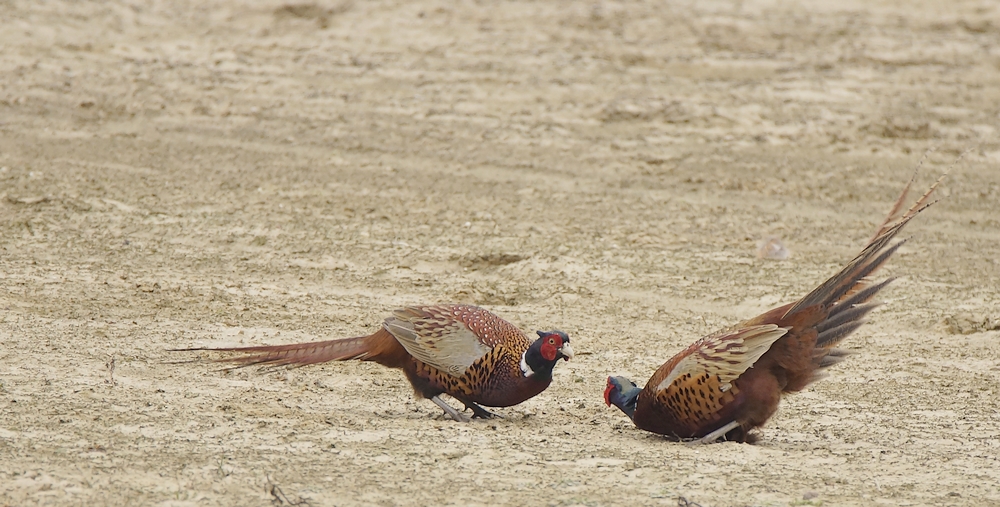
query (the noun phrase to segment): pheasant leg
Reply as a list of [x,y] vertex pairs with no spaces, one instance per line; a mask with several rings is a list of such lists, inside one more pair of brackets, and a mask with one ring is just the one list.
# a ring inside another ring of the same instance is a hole
[[739,422],[733,421],[699,439],[687,442],[687,445],[707,444],[712,443],[730,431],[740,426]]
[[436,404],[449,416],[454,420],[460,422],[470,422],[471,419],[467,416],[458,412],[458,411],[449,405],[438,396],[435,396],[430,399]]

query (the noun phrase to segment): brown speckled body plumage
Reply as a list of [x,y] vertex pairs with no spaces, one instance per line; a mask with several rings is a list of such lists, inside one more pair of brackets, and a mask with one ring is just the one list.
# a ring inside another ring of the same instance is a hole
[[[525,378],[520,368],[521,357],[532,343],[520,329],[497,316],[479,307],[464,305],[448,305],[446,306],[414,307],[396,311],[394,317],[386,320],[386,327],[398,326],[400,321],[413,323],[417,333],[429,339],[447,336],[462,336],[463,340],[478,342],[484,347],[483,354],[470,362],[466,368],[447,371],[428,363],[441,361],[411,359],[402,368],[418,393],[427,398],[443,392],[460,400],[495,407],[502,407],[516,405],[542,392],[551,383],[551,376]],[[442,356],[448,352],[444,347],[435,350]],[[458,362],[459,366],[466,363],[464,358]]]
[[446,393],[462,402],[478,416],[487,417],[493,415],[478,405],[504,407],[518,404],[542,392],[552,382],[551,369],[560,358],[567,360],[573,356],[568,337],[560,331],[539,332],[539,338],[533,342],[517,327],[485,309],[469,305],[414,306],[395,310],[379,330],[370,335],[344,339],[286,345],[229,348],[203,348],[183,349],[234,352],[241,355],[216,360],[237,365],[300,366],[330,361],[351,360],[373,361],[388,367],[402,369],[418,396],[433,400],[454,418],[464,420],[463,416],[451,410],[438,396]]
[[723,331],[704,337],[670,359],[656,371],[642,390],[623,377],[610,377],[605,395],[608,404],[615,404],[631,417],[638,428],[681,439],[705,437],[704,442],[724,436],[730,440],[746,441],[751,430],[764,424],[776,411],[782,394],[797,392],[824,375],[824,369],[843,360],[847,353],[834,347],[862,324],[864,316],[877,306],[871,299],[892,280],[872,284],[868,279],[904,242],[889,243],[911,219],[928,206],[929,197],[940,180],[909,209],[901,213],[912,179],[886,219],[860,254],[838,273],[797,302],[778,307]]

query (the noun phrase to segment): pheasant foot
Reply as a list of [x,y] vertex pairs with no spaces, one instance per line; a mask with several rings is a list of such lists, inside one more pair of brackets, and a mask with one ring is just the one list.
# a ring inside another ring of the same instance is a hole
[[739,422],[733,421],[699,439],[687,442],[687,445],[707,444],[712,443],[730,431],[740,426]]
[[435,396],[430,399],[436,404],[449,416],[454,420],[460,422],[470,422],[471,419],[467,416],[459,412],[454,408],[449,405],[443,400],[439,396]]
[[502,416],[493,413],[487,410],[481,406],[473,402],[463,402],[467,408],[473,411],[473,418],[481,418],[486,419],[499,418],[503,418]]

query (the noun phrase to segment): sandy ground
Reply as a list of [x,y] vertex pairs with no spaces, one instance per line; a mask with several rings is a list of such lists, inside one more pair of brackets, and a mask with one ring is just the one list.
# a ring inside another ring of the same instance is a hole
[[[250,1],[6,2],[0,8],[0,505],[536,505],[677,505],[679,498],[703,505],[997,505],[1000,501],[1000,142],[1000,6],[993,1],[493,2],[410,1],[295,4]],[[901,277],[885,295],[886,305],[847,344],[856,353],[828,379],[786,400],[756,445],[723,444],[693,449],[638,431],[600,397],[609,372],[645,380],[658,365],[697,337],[804,294],[856,254],[928,148],[934,148],[917,182],[922,189],[969,147],[940,191],[943,200],[914,222],[887,273]],[[560,328],[572,334],[578,358],[558,366],[552,388],[521,406],[499,410],[505,420],[461,424],[443,420],[431,402],[415,400],[401,374],[368,364],[332,364],[289,372],[225,374],[205,364],[171,364],[170,347],[294,342],[370,333],[395,306],[451,301],[482,304],[528,330]],[[757,242],[778,235],[793,253],[786,262],[757,259]]]

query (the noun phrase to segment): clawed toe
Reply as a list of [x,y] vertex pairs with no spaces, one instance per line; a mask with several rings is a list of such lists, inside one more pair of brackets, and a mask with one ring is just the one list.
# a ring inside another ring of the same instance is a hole
[[474,412],[472,418],[489,419],[504,419],[504,417],[500,415],[485,410],[481,413]]
[[468,402],[462,401],[466,408],[473,412],[473,418],[490,419],[498,418],[502,418],[502,417],[489,411],[485,409],[481,406],[473,402]]

